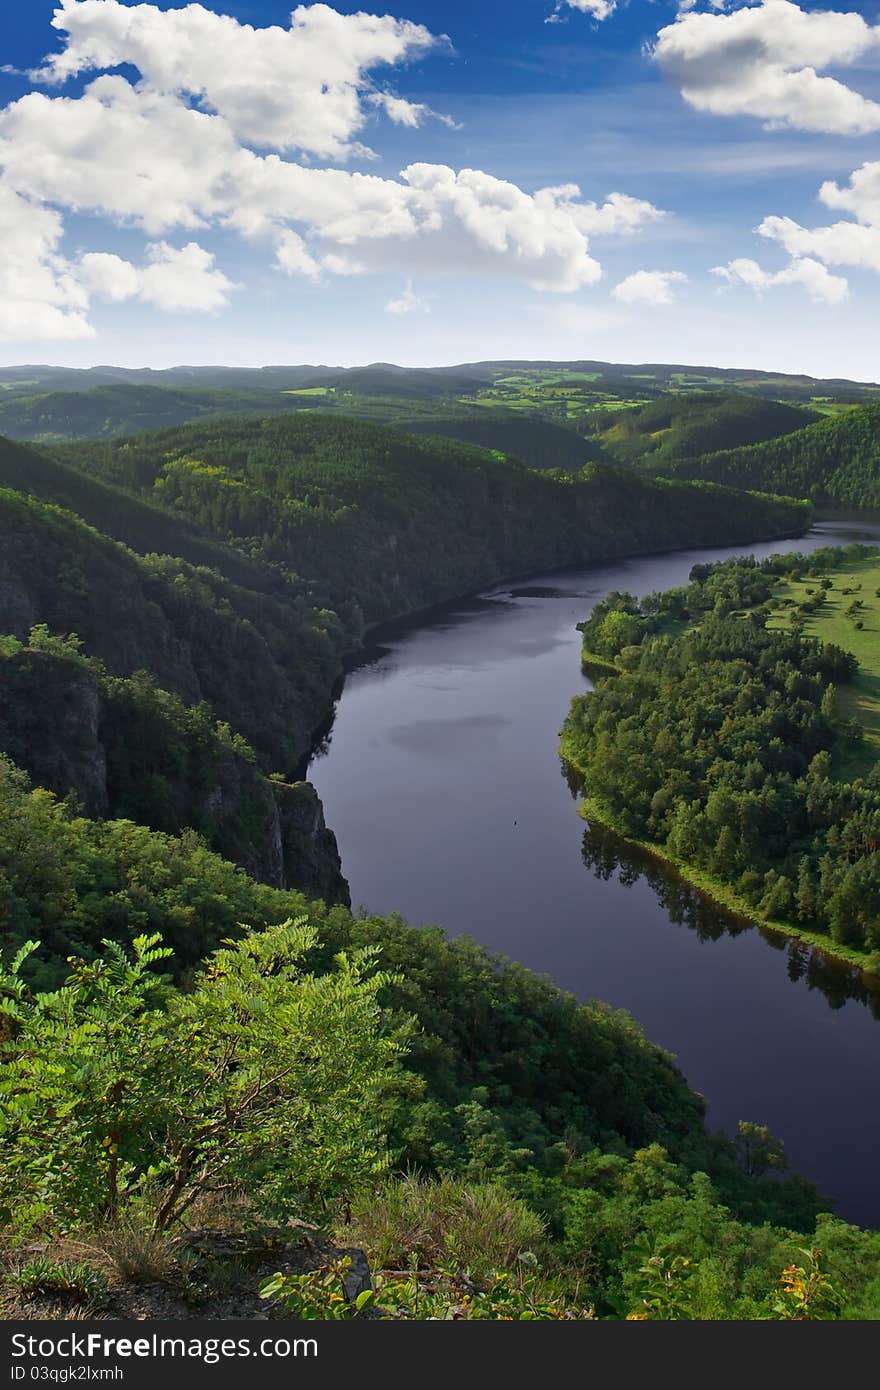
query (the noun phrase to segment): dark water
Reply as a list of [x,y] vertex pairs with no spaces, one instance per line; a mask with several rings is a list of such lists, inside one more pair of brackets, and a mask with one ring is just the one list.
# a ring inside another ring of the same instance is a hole
[[557,754],[558,733],[572,696],[589,685],[579,670],[579,622],[611,588],[642,594],[683,584],[693,563],[736,553],[766,554],[880,536],[880,528],[826,521],[805,539],[727,550],[679,552],[532,578],[385,631],[347,678],[330,733],[309,768],[338,841],[354,902],[376,912],[399,911],[413,923],[438,922],[548,974],[581,997],[598,997],[633,1013],[651,1038],[675,1053],[691,1085],[709,1100],[709,1123],[732,1128],[740,1118],[764,1123],[785,1140],[791,1163],[836,1199],[839,1214],[862,1224],[880,1226],[877,1156],[880,1152],[880,1030],[869,999],[847,971],[749,927],[682,885],[669,871],[579,818]]

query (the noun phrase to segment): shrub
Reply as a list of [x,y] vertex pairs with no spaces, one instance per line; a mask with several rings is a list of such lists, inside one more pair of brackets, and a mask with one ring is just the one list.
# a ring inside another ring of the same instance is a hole
[[101,1231],[94,1244],[107,1256],[121,1280],[134,1283],[175,1283],[183,1274],[175,1240],[133,1221],[122,1221]]
[[259,1199],[259,1215],[285,1220],[303,1207],[370,1181],[388,1162],[378,1103],[394,1078],[401,1044],[390,1035],[375,996],[391,978],[373,970],[376,952],[367,949],[337,958],[332,972],[317,977],[304,973],[301,959],[315,946],[316,932],[302,919],[254,933],[211,957],[189,993],[172,992],[152,968],[167,955],[156,936],[135,939],[133,955],[107,940],[105,959],[93,963],[72,960],[70,978],[56,993],[30,995],[19,974],[28,951],[24,949],[0,983],[0,1204],[21,1229],[41,1225],[64,1230],[124,1219],[147,1185],[158,1194],[155,1230],[167,1230],[206,1192],[242,1185]]
[[467,1185],[449,1177],[433,1182],[411,1175],[401,1180],[387,1181],[376,1191],[359,1196],[352,1206],[351,1219],[337,1233],[346,1244],[364,1247],[373,1266],[389,1270],[409,1268],[414,1257],[421,1267],[433,1267],[451,1262],[474,1273],[514,1267],[518,1256],[541,1242],[545,1230],[541,1218],[501,1186],[493,1184]]
[[85,1263],[66,1261],[51,1261],[43,1256],[31,1260],[6,1275],[6,1285],[21,1298],[59,1296],[74,1298],[79,1302],[97,1308],[107,1300],[107,1281],[100,1271]]

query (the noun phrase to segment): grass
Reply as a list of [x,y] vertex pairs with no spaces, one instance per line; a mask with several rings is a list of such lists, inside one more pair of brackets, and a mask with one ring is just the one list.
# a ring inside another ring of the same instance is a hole
[[632,398],[593,384],[589,374],[571,374],[567,377],[559,376],[531,379],[520,377],[499,378],[491,387],[484,388],[473,395],[459,398],[463,405],[486,408],[501,407],[509,411],[522,411],[540,415],[557,422],[574,421],[597,411],[630,409],[644,404],[647,396]]
[[825,416],[837,416],[851,411],[857,408],[857,404],[832,400],[826,397],[812,397],[808,403],[811,409]]
[[448,1176],[434,1182],[411,1174],[401,1180],[386,1181],[375,1191],[358,1195],[354,1200],[349,1221],[335,1230],[337,1241],[365,1249],[372,1268],[402,1270],[410,1267],[415,1256],[421,1268],[441,1267],[449,1260],[477,1274],[514,1266],[518,1255],[541,1244],[544,1234],[544,1221],[515,1196],[498,1184],[469,1184]]
[[[869,558],[830,573],[833,584],[821,609],[807,616],[804,634],[836,645],[852,653],[859,661],[859,671],[851,685],[839,689],[837,693],[838,712],[843,716],[855,718],[864,730],[864,745],[854,745],[835,769],[840,775],[849,778],[865,775],[880,757],[880,596],[880,563]],[[768,627],[779,629],[787,626],[790,607],[783,602],[787,599],[797,604],[809,599],[808,589],[818,590],[820,580],[808,576],[804,581],[786,580],[778,586],[776,595],[779,606],[768,621]],[[863,603],[857,618],[863,625],[861,629],[855,627],[853,619],[846,616],[846,610],[855,600]]]

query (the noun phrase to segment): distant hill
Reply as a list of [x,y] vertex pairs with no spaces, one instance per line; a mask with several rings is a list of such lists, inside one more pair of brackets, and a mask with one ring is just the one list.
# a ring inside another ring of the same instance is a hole
[[[398,396],[417,398],[430,398],[454,397],[474,389],[475,379],[472,374],[459,373],[452,369],[407,369],[388,364],[375,364],[364,368],[342,369],[334,372],[322,371],[303,381],[303,388],[336,389],[360,395]],[[487,384],[491,379],[487,373],[484,378]]]
[[83,640],[87,654],[99,658],[113,675],[126,676],[143,669],[153,674],[161,686],[191,704],[206,699],[217,713],[256,748],[267,770],[294,771],[313,728],[324,715],[327,685],[338,676],[342,652],[353,638],[334,615],[317,611],[283,590],[276,597],[229,582],[221,573],[168,554],[180,535],[172,523],[166,534],[165,554],[140,556],[64,511],[11,489],[0,489],[0,631],[25,638],[33,624],[46,623],[55,633],[75,633]]
[[0,437],[0,486],[72,511],[99,531],[140,554],[171,553],[194,565],[211,567],[233,583],[258,592],[276,593],[286,589],[281,576],[254,561],[240,550],[225,546],[190,523],[186,517],[163,508],[154,496],[139,497],[101,477],[73,468],[39,448]]
[[573,483],[534,472],[456,440],[409,434],[335,413],[308,412],[286,416],[213,420],[119,440],[60,445],[52,453],[67,465],[158,503],[224,544],[244,550],[252,558],[309,579],[338,611],[358,611],[367,622],[378,622],[470,592],[503,577],[642,551],[698,544],[724,543],[799,530],[804,520],[793,503],[676,485],[591,464]]
[[819,413],[805,407],[733,392],[705,392],[689,395],[665,395],[638,407],[624,411],[599,411],[592,416],[593,436],[610,456],[620,462],[652,468],[728,448],[754,444],[799,430],[824,418]]
[[567,372],[590,376],[601,386],[612,391],[631,392],[634,386],[653,395],[667,391],[732,389],[780,399],[808,401],[816,396],[855,402],[880,399],[879,384],[765,371],[676,364],[617,364],[600,361],[498,360],[437,367],[407,368],[385,363],[349,368],[310,364],[276,365],[256,368],[213,366],[180,366],[165,369],[102,367],[78,369],[33,364],[0,369],[0,398],[60,391],[89,391],[101,386],[138,385],[184,389],[276,392],[323,386],[370,394],[422,394],[430,397],[454,392],[463,384],[468,392],[509,375],[543,376]]
[[107,438],[151,428],[168,428],[203,416],[245,413],[278,413],[302,407],[312,398],[275,391],[201,390],[125,383],[99,386],[85,391],[77,389],[0,397],[0,433],[14,438],[39,442],[54,442],[77,438]]
[[399,419],[394,422],[397,427],[418,434],[428,434],[456,439],[507,455],[537,469],[559,468],[574,472],[590,461],[601,461],[605,456],[602,445],[548,420],[505,412],[488,410],[468,415],[457,415]]
[[797,432],[750,447],[726,450],[674,465],[669,471],[679,478],[702,479],[736,487],[764,489],[807,498],[820,505],[880,509],[880,406],[870,405],[819,422]]

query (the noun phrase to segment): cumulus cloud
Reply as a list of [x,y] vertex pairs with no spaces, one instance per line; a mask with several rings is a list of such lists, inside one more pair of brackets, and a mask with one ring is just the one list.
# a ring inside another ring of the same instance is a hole
[[[61,83],[71,76],[131,64],[153,92],[197,98],[207,111],[221,115],[236,138],[251,145],[282,151],[300,150],[325,158],[339,158],[351,153],[353,138],[366,122],[371,70],[421,56],[441,41],[420,24],[362,13],[341,14],[324,3],[294,8],[289,27],[256,28],[195,4],[165,11],[152,4],[127,5],[115,0],[62,0],[51,24],[66,37],[63,51],[48,58],[33,76],[41,81]],[[380,102],[393,119],[409,124],[418,108],[392,98]]]
[[848,185],[842,187],[833,181],[824,182],[820,190],[820,200],[830,207],[842,209],[852,214],[861,223],[880,227],[880,162],[867,162],[851,175]]
[[374,106],[382,109],[393,123],[411,128],[416,128],[422,125],[426,119],[435,119],[451,129],[457,130],[461,128],[452,117],[435,111],[425,103],[413,103],[392,93],[383,91],[370,94],[368,101]]
[[675,287],[686,282],[688,278],[686,274],[676,271],[640,270],[629,275],[615,286],[612,292],[614,298],[623,304],[636,305],[661,306],[672,304],[675,299]]
[[226,306],[230,292],[237,287],[215,265],[215,257],[193,241],[178,250],[163,241],[147,247],[147,264],[139,267],[113,254],[89,253],[82,256],[78,264],[79,275],[84,284],[94,293],[116,302],[137,299],[167,311],[212,312]]
[[408,282],[406,287],[400,295],[389,300],[385,305],[385,312],[397,316],[404,316],[416,312],[430,312],[430,306],[427,300],[417,295],[413,290],[412,283]]
[[793,256],[811,255],[830,265],[857,267],[880,271],[880,228],[844,221],[813,229],[805,228],[789,217],[771,216],[764,219],[756,229],[759,234],[782,245]]
[[0,340],[33,339],[81,339],[94,335],[87,318],[88,296],[70,264],[59,252],[63,231],[62,219],[54,210],[34,204],[0,183]]
[[136,298],[166,310],[214,310],[223,306],[233,285],[214,265],[214,257],[194,242],[178,250],[165,243],[149,246],[145,265],[139,267],[115,255],[91,252],[71,260],[60,252],[64,226],[58,211],[29,201],[0,181],[0,341],[88,339],[95,334],[87,316],[93,295],[117,302]]
[[822,185],[819,195],[821,201],[830,207],[851,213],[855,220],[839,220],[809,229],[788,216],[771,215],[764,218],[755,230],[759,235],[780,245],[794,258],[813,258],[829,266],[853,268],[880,272],[880,163],[865,163],[852,174],[848,183],[842,186],[832,181]]
[[564,6],[588,14],[596,21],[605,21],[616,9],[616,0],[559,0],[554,16],[558,16]]
[[[323,4],[295,9],[290,28],[256,29],[193,4],[165,12],[152,4],[121,5],[117,0],[64,0],[54,22],[67,37],[67,46],[39,71],[49,84],[105,67],[130,64],[141,74],[136,82],[116,71],[95,76],[74,96],[34,90],[0,110],[0,168],[5,190],[50,217],[56,253],[61,231],[57,208],[107,218],[142,230],[152,245],[140,269],[102,255],[84,260],[74,281],[82,291],[143,300],[165,308],[217,309],[233,286],[195,240],[174,252],[166,238],[220,227],[265,245],[277,271],[312,278],[391,271],[409,275],[455,273],[505,275],[539,290],[568,293],[598,282],[602,271],[590,248],[593,237],[630,235],[663,215],[653,204],[615,191],[602,202],[583,199],[577,185],[563,185],[530,192],[481,170],[415,162],[392,179],[339,167],[316,167],[305,156],[348,156],[367,113],[380,107],[396,123],[416,128],[430,109],[368,85],[374,65],[404,61],[436,43],[420,25],[362,14],[342,16]],[[68,303],[69,327],[74,328],[76,307]],[[301,151],[302,163],[284,155]]]
[[870,25],[858,13],[829,10],[805,10],[788,0],[765,0],[727,13],[685,12],[659,32],[652,53],[667,78],[679,86],[685,100],[695,109],[723,116],[754,116],[772,125],[839,134],[858,135],[880,130],[880,105],[834,77],[818,75],[823,69],[849,66],[880,52],[880,25]]
[[728,286],[744,286],[751,289],[760,296],[767,290],[780,286],[801,286],[814,301],[835,305],[848,297],[848,284],[846,279],[830,274],[822,263],[809,257],[796,257],[780,272],[768,272],[751,258],[738,258],[723,266],[714,267],[712,273],[725,281]]
[[30,93],[0,112],[0,159],[7,181],[26,196],[136,224],[152,237],[219,224],[247,236],[267,235],[277,242],[276,258],[282,269],[314,275],[321,269],[346,272],[393,269],[510,274],[537,288],[567,292],[595,282],[602,272],[589,251],[589,235],[630,234],[662,214],[649,203],[615,192],[602,204],[583,200],[573,184],[530,193],[481,171],[421,163],[408,166],[396,180],[339,169],[320,169],[257,153],[239,144],[223,118],[194,109],[173,96],[132,86],[123,76],[106,74],[94,80],[79,98]]

